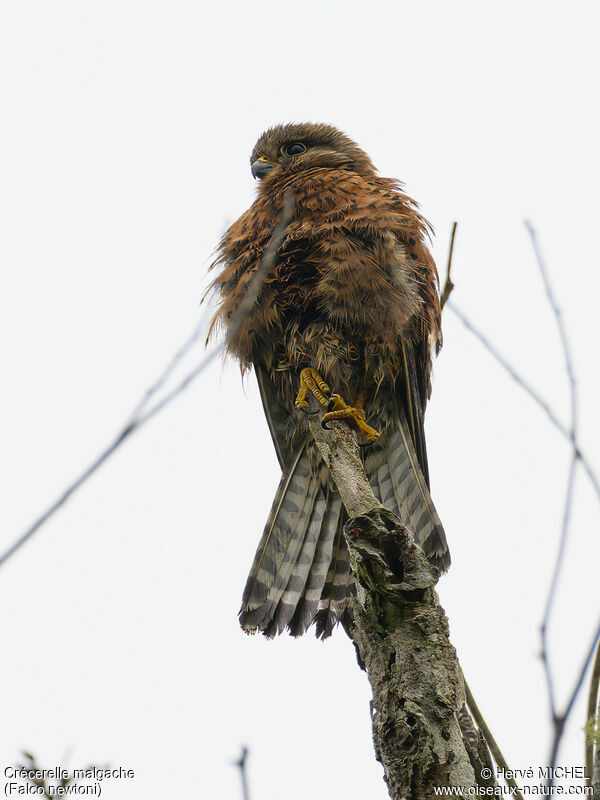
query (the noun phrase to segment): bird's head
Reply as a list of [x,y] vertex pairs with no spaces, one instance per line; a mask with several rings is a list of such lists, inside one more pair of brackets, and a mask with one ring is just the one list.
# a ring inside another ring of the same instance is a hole
[[274,126],[260,136],[251,154],[251,170],[254,177],[261,179],[269,176],[269,182],[277,176],[295,173],[311,168],[345,169],[365,175],[375,175],[375,169],[368,155],[346,135],[332,126],[324,124],[301,123]]

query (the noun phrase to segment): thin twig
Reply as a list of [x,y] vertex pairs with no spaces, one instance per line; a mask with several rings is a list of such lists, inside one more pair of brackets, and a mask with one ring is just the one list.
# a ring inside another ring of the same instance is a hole
[[458,222],[457,224],[456,220],[453,224],[451,234],[447,265],[446,277],[440,300],[440,308],[443,310],[454,288],[454,284],[451,278],[451,270],[455,237]]
[[567,488],[564,506],[560,540],[551,582],[546,602],[540,633],[542,646],[540,656],[544,667],[550,708],[553,722],[558,732],[558,719],[555,694],[552,672],[548,651],[548,628],[558,582],[567,541],[572,503],[576,471],[578,460],[575,449],[571,459],[567,483]]
[[553,575],[547,599],[542,627],[545,632],[551,612],[563,558],[568,532],[576,466],[580,456],[578,444],[578,399],[577,386],[570,346],[564,325],[561,311],[556,301],[549,277],[548,271],[541,253],[535,230],[527,220],[525,224],[531,238],[537,262],[544,284],[547,296],[554,314],[561,339],[566,371],[569,379],[571,400],[571,428],[569,435],[573,450],[567,488],[566,498],[563,516],[561,537]]
[[572,353],[561,310],[556,300],[546,264],[542,255],[536,232],[530,222],[525,221],[525,225],[529,233],[540,272],[549,302],[553,311],[561,340],[566,369],[570,385],[571,403],[571,437],[574,448],[577,452],[578,420],[578,396],[577,383],[574,370],[574,364]]
[[588,701],[586,740],[586,776],[588,785],[592,784],[593,771],[594,767],[594,754],[598,752],[600,746],[591,734],[589,727],[593,725],[594,733],[597,735],[599,731],[600,717],[599,691],[600,683],[600,644],[598,644],[590,683],[590,689]]
[[570,711],[569,705],[563,714],[557,715],[553,678],[548,651],[548,629],[562,567],[569,532],[574,488],[579,457],[578,442],[578,393],[573,360],[569,341],[560,308],[556,300],[547,267],[543,258],[536,233],[530,222],[524,221],[531,239],[537,263],[549,303],[553,312],[559,333],[570,388],[571,410],[571,425],[569,436],[572,446],[572,455],[568,478],[560,540],[540,631],[542,646],[542,658],[544,665],[549,699],[554,727],[554,737],[551,749],[549,787],[555,782],[553,774],[559,747],[568,715]]
[[[272,270],[279,250],[282,244],[286,229],[293,216],[295,205],[294,196],[290,191],[285,198],[280,218],[267,247],[264,252],[258,267],[249,285],[248,290],[236,313],[236,317],[228,329],[227,342],[234,339],[255,304],[264,281]],[[191,371],[180,383],[149,411],[138,419],[138,426],[144,424],[158,413],[178,395],[184,392],[187,388],[214,358],[227,346],[225,342],[210,354],[196,369]]]
[[242,800],[249,800],[249,793],[247,777],[246,766],[249,751],[247,747],[243,745],[240,757],[237,761],[233,762],[233,765],[239,768],[241,777],[242,787]]
[[165,368],[152,385],[146,391],[136,406],[130,417],[128,424],[135,423],[139,418],[150,401],[163,387],[167,382],[176,367],[192,348],[199,339],[206,326],[208,319],[213,308],[209,301],[204,307],[204,311],[192,333],[189,337],[178,349],[169,361]]
[[25,532],[21,537],[0,556],[0,566],[10,559],[64,504],[97,470],[118,448],[133,431],[136,426],[131,426],[122,430],[112,443],[80,474],[57,499]]
[[[464,325],[479,341],[512,378],[540,407],[554,426],[570,443],[572,450],[562,522],[560,542],[541,627],[542,645],[542,655],[554,728],[554,733],[550,756],[551,767],[549,785],[553,785],[553,771],[565,725],[582,685],[597,642],[600,638],[600,625],[596,632],[593,645],[587,656],[564,712],[560,715],[557,710],[552,676],[547,652],[547,633],[568,536],[577,464],[581,464],[600,501],[600,482],[590,463],[581,450],[578,439],[578,415],[577,388],[571,351],[560,309],[556,301],[546,266],[541,253],[536,234],[531,224],[526,222],[545,289],[558,326],[570,386],[571,402],[571,424],[570,429],[563,424],[550,406],[499,352],[489,340],[452,302],[448,304]],[[592,686],[590,693],[590,704],[593,696],[597,699],[598,686]]]
[[[559,419],[551,407],[543,398],[509,362],[497,349],[480,329],[473,324],[463,311],[459,309],[453,301],[448,301],[447,306],[457,316],[464,326],[483,346],[488,352],[503,368],[507,372],[517,385],[521,387],[544,412],[551,423],[562,435],[566,439],[571,443],[572,439],[570,431]],[[600,503],[600,481],[584,452],[578,447],[578,456],[580,463],[591,483]]]
[[[591,663],[597,648],[600,643],[600,619],[590,646],[570,696],[566,707],[559,719],[563,727],[569,716],[574,706],[584,681],[586,673]],[[560,736],[556,744],[556,749],[558,754],[558,745],[560,741]]]
[[[499,352],[484,334],[474,326],[462,311],[458,309],[453,302],[449,302],[448,307],[453,311],[463,324],[480,342],[513,379],[537,404],[543,410],[550,421],[571,444],[573,444],[572,433],[560,421],[550,406],[513,367]],[[573,473],[573,463],[576,459],[580,462],[592,484],[600,502],[600,485],[596,474],[578,444],[574,450],[567,490],[567,498],[565,504],[565,511],[570,508],[573,486],[573,481],[571,477]],[[555,734],[559,733],[558,740],[562,735],[562,727],[558,730],[557,723],[561,726],[561,721],[557,713],[553,689],[549,693],[552,717],[555,728]],[[565,526],[569,519],[563,513],[563,536],[561,536],[561,547],[559,547],[559,558],[564,546],[565,538],[564,534]],[[547,670],[547,658],[542,650],[542,658],[548,685],[553,686]],[[556,748],[555,759],[558,746],[558,741],[553,744],[552,751]]]
[[70,499],[74,493],[84,485],[107,459],[114,454],[131,434],[137,431],[181,393],[202,373],[223,349],[222,344],[206,356],[198,366],[185,377],[177,387],[168,394],[147,413],[122,429],[113,441],[67,488],[46,510],[0,557],[0,568]]
[[[512,777],[512,773],[493,735],[477,705],[465,678],[463,672],[463,678],[468,707],[483,735],[489,749],[498,766],[503,770],[505,782],[514,789],[518,797],[523,800],[519,787]],[[455,286],[451,278],[451,271],[455,238],[458,223],[455,221],[452,227],[447,264],[446,278],[440,300],[440,305],[443,310]],[[464,319],[465,324],[469,325],[468,321]]]
[[279,218],[268,245],[264,252],[254,275],[249,284],[247,292],[236,313],[236,320],[228,326],[227,339],[228,343],[233,340],[241,328],[253,307],[265,280],[273,269],[280,248],[284,240],[286,228],[293,218],[295,207],[295,198],[292,191],[286,191],[281,212]]
[[500,352],[496,348],[480,329],[478,329],[455,303],[451,301],[448,306],[463,324],[465,328],[477,338],[484,347],[505,370],[510,376],[538,405],[545,413],[551,422],[561,433],[566,438],[570,441],[570,434],[568,430],[558,418],[555,413],[549,405],[542,397],[516,370]]
[[590,646],[583,664],[570,696],[564,712],[558,718],[558,722],[561,730],[559,735],[555,735],[552,745],[551,760],[551,764],[555,765],[561,736],[566,722],[573,708],[584,681],[588,669],[596,651],[600,643],[600,621],[599,621]]
[[[143,415],[138,414],[147,404],[150,398],[162,387],[176,365],[190,348],[199,335],[198,325],[192,335],[176,353],[160,376],[144,394],[136,409],[137,416],[130,419],[116,437],[19,538],[0,556],[0,567],[6,563],[92,476],[121,446],[129,436],[141,428],[187,389],[204,371],[209,365],[224,349],[224,344],[220,345],[203,358],[201,362],[181,380],[179,384]],[[280,218],[253,278],[250,282],[247,293],[236,314],[236,318],[229,328],[229,338],[236,334],[255,303],[265,278],[272,269],[285,234],[285,230],[292,218],[295,206],[293,196],[289,194],[285,199]]]
[[464,686],[467,705],[477,725],[482,733],[493,758],[502,771],[502,777],[509,786],[514,789],[513,795],[523,800],[520,788],[512,776],[512,772],[507,763],[481,712],[478,707],[463,673]]

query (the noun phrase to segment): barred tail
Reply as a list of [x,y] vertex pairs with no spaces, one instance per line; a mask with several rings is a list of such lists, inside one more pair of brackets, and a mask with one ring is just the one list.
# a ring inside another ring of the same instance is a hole
[[449,568],[451,560],[444,530],[432,500],[427,483],[420,468],[405,419],[402,417],[396,427],[387,432],[381,446],[368,455],[365,464],[367,475],[375,493],[385,507],[396,513],[400,519],[410,530],[432,564],[444,572]]
[[[326,467],[315,451],[303,445],[288,458],[243,594],[240,622],[246,631],[259,630],[268,636],[275,636],[287,628],[293,636],[301,635],[315,622],[317,637],[327,638],[348,609],[348,602],[354,591],[354,581],[343,531],[345,516],[340,497],[329,489]],[[384,506],[397,514],[402,522],[411,530],[430,561],[444,571],[450,566],[450,557],[443,527],[433,504],[426,481],[419,465],[405,419],[393,426],[366,455],[365,469],[374,492]]]
[[293,454],[284,470],[264,532],[257,551],[243,595],[240,622],[246,631],[259,630],[268,636],[273,636],[288,628],[293,635],[301,635],[313,622],[325,586],[341,512],[341,500],[328,492],[326,467],[321,461],[318,468],[304,446]]

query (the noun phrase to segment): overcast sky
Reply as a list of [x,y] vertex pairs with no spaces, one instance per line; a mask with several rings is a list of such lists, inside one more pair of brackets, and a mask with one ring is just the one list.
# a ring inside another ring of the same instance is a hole
[[[2,402],[1,416],[1,548],[7,547],[113,436],[145,390],[196,323],[210,256],[223,230],[252,202],[255,190],[247,158],[258,135],[273,123],[308,120],[335,124],[357,140],[385,176],[401,178],[435,228],[434,254],[443,272],[452,220],[458,220],[453,298],[568,422],[568,388],[559,341],[522,219],[535,224],[572,344],[581,398],[581,440],[593,464],[600,470],[596,340],[600,286],[596,235],[599,215],[598,8],[596,1],[410,2],[220,2],[114,0],[0,2],[0,158]],[[183,397],[135,437],[0,572],[2,658],[0,760],[4,769],[26,747],[51,767],[72,747],[69,767],[105,762],[135,770],[135,778],[105,786],[106,798],[238,798],[239,774],[229,763],[247,743],[252,800],[303,800],[307,797],[383,800],[387,794],[371,744],[368,683],[342,630],[330,640],[246,637],[236,623],[241,592],[280,475],[252,376],[242,385],[236,365],[215,363]],[[438,586],[465,675],[512,768],[537,767],[546,761],[551,729],[537,633],[559,537],[569,455],[566,443],[448,310],[426,423],[433,497],[446,528],[454,565]],[[549,636],[560,704],[568,695],[599,614],[600,525],[597,500],[582,475],[576,489],[572,531]],[[573,713],[558,763],[582,765],[584,703]],[[203,354],[200,346],[183,366],[191,367]]]

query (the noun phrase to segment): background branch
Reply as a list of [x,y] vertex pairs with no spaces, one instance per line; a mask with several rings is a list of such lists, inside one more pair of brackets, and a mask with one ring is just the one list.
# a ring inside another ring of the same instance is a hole
[[[454,285],[450,279],[451,257],[448,263],[448,274],[444,290],[444,300],[465,326],[481,343],[510,376],[542,409],[553,425],[571,444],[571,455],[562,520],[560,540],[544,611],[540,632],[542,642],[541,657],[543,663],[553,728],[553,734],[549,759],[550,772],[547,786],[552,787],[554,783],[554,769],[566,723],[582,686],[596,646],[600,660],[600,624],[596,630],[591,647],[588,651],[564,711],[558,712],[552,671],[548,651],[548,630],[568,538],[577,466],[580,462],[591,482],[600,503],[600,483],[591,465],[580,449],[578,438],[578,394],[572,354],[561,310],[556,300],[546,264],[542,256],[537,235],[531,223],[525,222],[533,247],[537,264],[558,329],[570,388],[571,406],[571,423],[569,429],[562,423],[547,401],[534,390],[531,386],[499,352],[484,334],[473,325],[466,315],[452,303],[447,303],[449,295]],[[593,675],[588,706],[597,715],[597,701],[598,687]],[[594,751],[587,737],[586,742],[586,763],[590,780]],[[455,229],[454,225],[450,249],[451,254],[453,247]]]
[[[600,743],[599,739],[600,733],[600,712],[599,697],[600,675],[600,643],[597,648],[590,684],[588,703],[586,734],[586,774],[588,785],[592,785],[594,777],[594,769],[596,762],[600,772]],[[598,785],[593,796],[600,796],[600,773],[598,779]]]
[[570,711],[570,704],[562,715],[557,714],[553,676],[548,651],[548,630],[561,571],[569,532],[572,505],[577,466],[580,456],[578,446],[578,393],[571,350],[561,311],[555,298],[547,267],[542,256],[536,232],[531,224],[526,220],[525,224],[531,239],[537,263],[544,285],[547,297],[555,318],[561,341],[566,371],[569,380],[571,403],[571,427],[569,435],[572,446],[572,455],[569,469],[560,540],[540,631],[542,644],[541,657],[543,661],[554,728],[554,734],[549,765],[551,769],[548,785],[552,786],[554,782],[553,772],[560,742],[564,729],[564,725]]
[[[144,394],[129,420],[114,439],[42,514],[0,557],[0,567],[6,563],[96,472],[122,445],[130,436],[167,407],[197,379],[224,349],[225,344],[221,344],[212,351],[169,392],[149,410],[142,413],[154,395],[162,388],[176,366],[199,338],[207,313],[206,311],[192,334],[177,351],[164,370]],[[295,203],[292,193],[287,193],[280,217],[255,273],[249,285],[247,294],[236,314],[236,318],[229,329],[230,339],[236,335],[256,301],[263,283],[273,267],[279,249],[283,240],[286,228],[293,216]]]
[[249,800],[249,792],[246,767],[249,751],[247,747],[243,745],[240,757],[237,761],[233,762],[233,765],[239,768],[240,772],[242,788],[242,800]]
[[[530,397],[543,411],[553,426],[571,443],[572,439],[570,430],[560,420],[557,415],[549,404],[499,351],[490,340],[453,301],[448,301],[447,306],[459,319],[465,327],[483,346],[487,351],[507,373],[517,385],[525,391]],[[584,452],[578,447],[579,460],[593,487],[598,501],[600,504],[600,481]]]
[[475,722],[481,731],[488,747],[495,762],[501,769],[506,783],[514,790],[513,795],[522,800],[523,798],[520,788],[512,776],[512,773],[504,756],[485,720],[478,706],[463,673],[466,700],[467,706]]
[[441,294],[440,301],[441,310],[443,310],[455,286],[451,278],[451,270],[453,258],[454,245],[457,226],[456,220],[453,224],[451,233],[446,272],[446,277],[443,289]]

